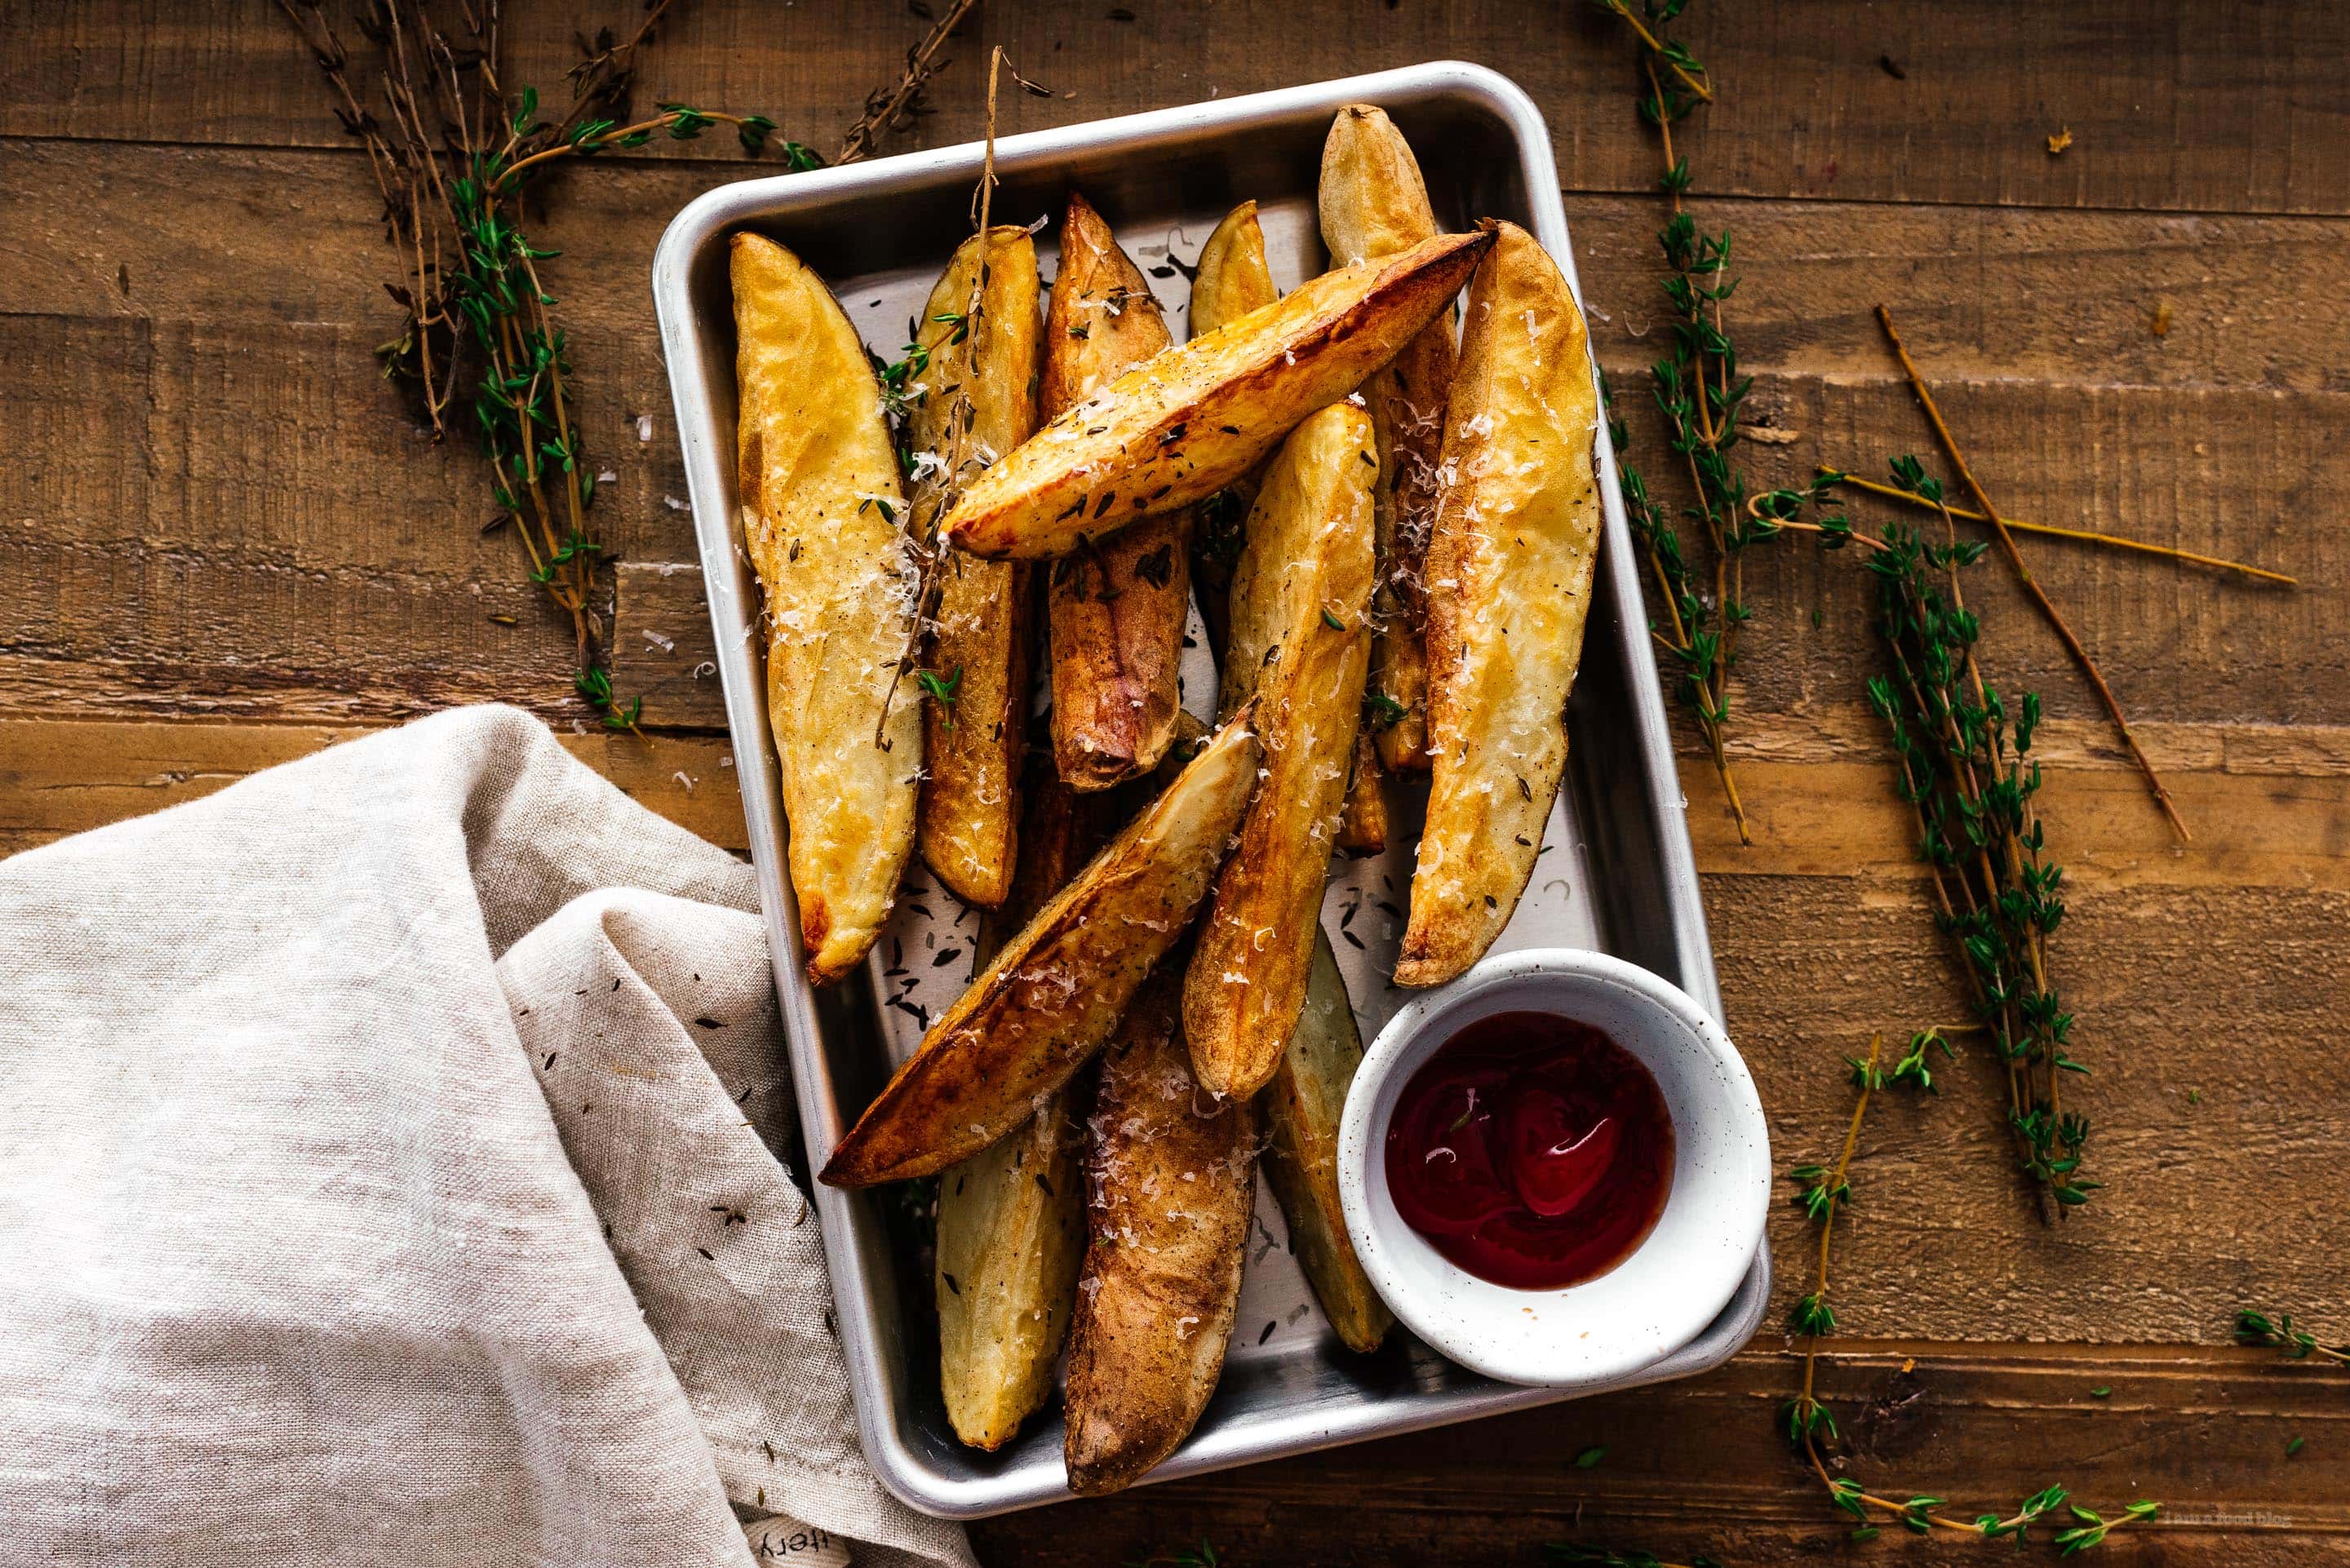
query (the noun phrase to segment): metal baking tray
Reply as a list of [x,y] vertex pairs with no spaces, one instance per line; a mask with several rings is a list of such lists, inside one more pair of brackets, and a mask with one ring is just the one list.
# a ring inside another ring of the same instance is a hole
[[[868,972],[818,995],[806,984],[756,638],[757,587],[738,539],[734,483],[734,340],[725,240],[751,229],[785,243],[829,281],[868,344],[892,357],[952,247],[966,236],[983,150],[976,143],[811,172],[729,184],[693,201],[669,226],[652,273],[740,781],[810,1166],[816,1167],[971,972],[976,923],[916,865]],[[1323,269],[1315,202],[1320,150],[1333,113],[1350,101],[1382,105],[1414,143],[1440,222],[1451,229],[1489,214],[1521,223],[1575,276],[1550,143],[1539,109],[1507,78],[1473,64],[1440,63],[1002,139],[995,222],[1056,217],[1076,187],[1110,219],[1184,336],[1191,263],[1217,219],[1241,199],[1257,200],[1276,282],[1286,288]],[[1607,536],[1583,666],[1569,711],[1570,765],[1534,883],[1502,946],[1584,945],[1610,950],[1677,982],[1718,1015],[1719,999],[1675,765],[1606,431],[1600,435]],[[1263,1194],[1238,1319],[1222,1384],[1191,1439],[1149,1479],[1189,1475],[1546,1403],[1565,1395],[1496,1384],[1456,1366],[1400,1332],[1373,1357],[1337,1345],[1287,1249],[1278,1209]],[[994,1455],[964,1449],[950,1435],[939,1393],[935,1320],[889,1191],[846,1192],[818,1185],[815,1193],[865,1450],[885,1485],[918,1510],[968,1518],[1067,1497],[1057,1407]],[[1396,849],[1336,869],[1325,909],[1368,1041],[1400,1000],[1388,982],[1423,794],[1396,784]],[[1696,1341],[1622,1386],[1686,1376],[1723,1362],[1755,1332],[1769,1290],[1767,1251],[1727,1307]],[[1186,667],[1187,702],[1212,705],[1212,667]],[[1050,225],[1037,238],[1050,276]]]

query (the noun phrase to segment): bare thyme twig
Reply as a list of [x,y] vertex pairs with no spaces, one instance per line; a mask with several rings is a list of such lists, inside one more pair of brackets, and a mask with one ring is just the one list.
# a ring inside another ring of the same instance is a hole
[[[2212,556],[2171,546],[2103,533],[2027,522],[2012,517],[2002,519],[2010,531],[2068,539],[2108,548],[2141,553],[2296,587],[2299,580],[2293,576],[2226,558]],[[1835,484],[1864,490],[1875,495],[1932,510],[1931,504],[1909,491],[1822,465],[1815,476]],[[1981,513],[1957,506],[1947,507],[1950,516],[1987,524],[1991,519]]]
[[1945,452],[1990,524],[2018,581],[2056,633],[2103,703],[2162,812],[2182,841],[2191,841],[2192,836],[2155,768],[2136,738],[2118,702],[2095,663],[2026,566],[2006,524],[1970,469],[1896,328],[1887,307],[1881,304],[1875,307],[1880,325]]
[[890,83],[869,93],[861,117],[850,126],[834,160],[837,164],[856,161],[870,155],[883,135],[904,127],[921,109],[921,99],[931,79],[949,63],[937,57],[941,47],[974,5],[977,0],[954,0],[920,39],[909,48],[903,68]]

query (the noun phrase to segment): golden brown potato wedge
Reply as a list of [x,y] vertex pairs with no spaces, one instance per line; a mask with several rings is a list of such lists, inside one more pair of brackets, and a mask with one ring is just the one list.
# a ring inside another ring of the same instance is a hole
[[[1452,313],[1448,306],[1362,389],[1377,431],[1381,471],[1378,502],[1379,582],[1371,688],[1375,703],[1388,718],[1376,734],[1381,762],[1395,771],[1427,769],[1424,558],[1435,509],[1444,410],[1456,365]],[[1335,265],[1395,254],[1429,240],[1438,230],[1420,171],[1408,143],[1382,109],[1357,104],[1338,112],[1325,144],[1319,188],[1320,225]]]
[[1364,1053],[1354,1013],[1331,944],[1316,921],[1305,1002],[1275,1075],[1257,1098],[1258,1116],[1267,1133],[1264,1170],[1287,1220],[1293,1249],[1328,1319],[1347,1346],[1365,1354],[1378,1347],[1394,1321],[1356,1257],[1341,1210],[1336,1176],[1338,1132],[1347,1096]]
[[[935,1295],[940,1322],[941,1391],[951,1428],[961,1442],[984,1449],[997,1449],[1047,1400],[1069,1321],[1085,1240],[1080,1137],[1071,1102],[1086,1098],[1082,1079],[1048,1097],[1027,1125],[941,1174],[937,1210]],[[1075,874],[1093,848],[1096,797],[1079,796],[1054,775],[1049,758],[1040,752],[1024,782],[1019,863],[1007,902],[983,919],[982,940],[990,954]]]
[[910,630],[915,573],[897,519],[905,507],[878,384],[860,338],[825,285],[785,248],[757,235],[735,234],[730,259],[739,345],[738,491],[744,545],[764,589],[768,706],[790,831],[787,858],[811,982],[836,981],[859,961],[884,923],[913,844],[918,777],[923,762],[919,688],[892,679]]
[[[1270,275],[1256,203],[1253,200],[1238,205],[1222,220],[1202,246],[1188,309],[1191,337],[1197,339],[1279,298]],[[1201,503],[1196,511],[1192,547],[1192,579],[1211,655],[1222,668],[1229,627],[1229,587],[1244,534],[1245,517],[1261,479],[1261,468],[1249,471]]]
[[1601,515],[1593,454],[1599,413],[1584,320],[1560,271],[1532,235],[1506,223],[1470,288],[1461,369],[1447,414],[1442,465],[1448,475],[1429,556],[1432,783],[1396,981],[1406,986],[1431,986],[1456,977],[1482,955],[1507,923],[1532,872],[1565,762],[1565,707],[1576,672],[1592,594]]
[[1062,556],[1150,514],[1193,504],[1243,473],[1305,415],[1346,395],[1392,358],[1456,294],[1492,240],[1482,233],[1441,236],[1396,256],[1335,270],[1208,336],[1158,355],[1047,423],[1029,442],[978,477],[942,524],[956,545],[990,558]]
[[[925,771],[918,817],[918,841],[924,861],[947,889],[966,903],[993,909],[1006,898],[1016,863],[1019,773],[1029,705],[1033,597],[1030,567],[1022,563],[989,562],[955,553],[940,570],[940,597],[925,664],[951,699],[925,703]],[[941,465],[951,461],[953,421],[968,403],[967,463],[989,464],[1024,441],[1035,429],[1041,335],[1038,270],[1033,240],[1019,227],[997,227],[989,235],[987,276],[975,319],[969,317],[981,250],[976,234],[961,245],[926,302],[916,338],[930,353],[926,391],[910,414],[913,449]]]
[[1180,954],[1144,985],[1103,1060],[1087,1160],[1089,1236],[1072,1332],[1064,1457],[1072,1490],[1088,1495],[1121,1490],[1168,1456],[1191,1430],[1218,1381],[1232,1328],[1253,1203],[1256,1131],[1246,1102],[1217,1103],[1198,1092],[1178,1023]]
[[1357,742],[1369,639],[1366,618],[1373,580],[1371,430],[1367,416],[1341,401],[1316,412],[1297,427],[1272,462],[1250,519],[1248,542],[1234,576],[1230,665],[1237,685],[1258,670],[1251,698],[1263,742],[1266,774],[1222,872],[1186,978],[1182,1011],[1196,1075],[1211,1093],[1239,1099],[1254,1095],[1274,1073],[1303,1004],[1314,929]]
[[[1079,790],[1103,789],[1150,770],[1167,748],[1180,703],[1179,662],[1190,600],[1190,511],[1169,511],[1052,566],[1048,602],[1053,743],[1062,777]],[[1044,410],[1050,418],[1166,348],[1170,340],[1159,303],[1100,215],[1073,192],[1062,229],[1060,260],[1046,327],[1043,381]]]
[[[1201,250],[1189,312],[1194,337],[1202,336],[1279,298],[1270,274],[1255,202],[1239,204],[1217,225]],[[1263,480],[1262,465],[1235,481],[1201,507],[1201,525],[1195,530],[1194,584],[1212,652],[1221,670],[1228,654],[1231,576],[1245,538],[1245,516]],[[1362,743],[1348,784],[1339,836],[1340,846],[1353,853],[1372,853],[1385,846],[1385,811],[1377,758],[1367,742]]]
[[1060,1088],[1105,1042],[1142,979],[1183,933],[1216,872],[1256,782],[1261,748],[1246,715],[1223,728],[1177,779],[986,965],[835,1149],[822,1175],[832,1186],[857,1187],[936,1172],[978,1151],[1030,1118],[1041,1098]]

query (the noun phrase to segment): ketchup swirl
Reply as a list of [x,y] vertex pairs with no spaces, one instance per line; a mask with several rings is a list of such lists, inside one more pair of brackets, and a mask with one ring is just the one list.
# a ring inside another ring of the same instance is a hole
[[1401,1217],[1450,1262],[1481,1279],[1516,1289],[1557,1289],[1606,1274],[1636,1249],[1660,1215],[1671,1181],[1675,1135],[1660,1093],[1650,1072],[1600,1029],[1543,1012],[1506,1012],[1477,1020],[1445,1043],[1408,1081],[1390,1120],[1384,1153],[1388,1186]]

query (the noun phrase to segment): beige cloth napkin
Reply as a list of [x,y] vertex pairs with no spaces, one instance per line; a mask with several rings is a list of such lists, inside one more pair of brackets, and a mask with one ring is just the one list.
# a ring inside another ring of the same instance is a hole
[[206,799],[0,862],[0,1554],[12,1563],[689,1565],[837,1555],[842,1535],[858,1564],[967,1564],[962,1531],[907,1511],[873,1480],[858,1444],[816,1219],[778,1151],[795,1117],[749,869],[629,801],[515,710],[455,711],[258,775]]

